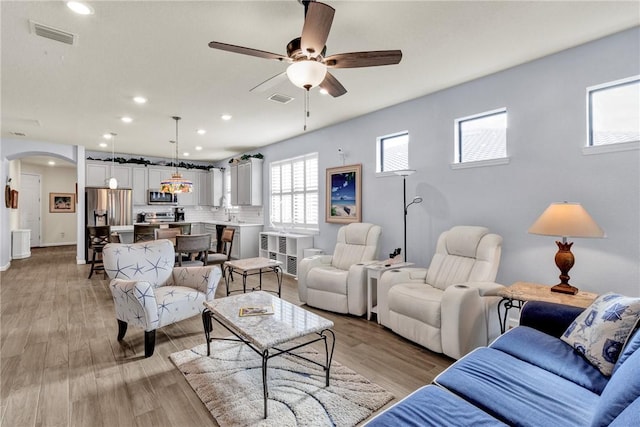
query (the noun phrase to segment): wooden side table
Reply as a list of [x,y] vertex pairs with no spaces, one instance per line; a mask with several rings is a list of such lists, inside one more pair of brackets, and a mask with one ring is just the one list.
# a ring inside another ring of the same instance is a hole
[[[377,287],[378,281],[385,271],[407,267],[414,265],[414,263],[406,262],[391,264],[383,264],[381,261],[364,266],[367,270],[367,320],[371,320],[371,313],[377,313]],[[380,323],[379,317],[377,317],[377,322]]]
[[[521,309],[525,301],[539,301],[555,303],[585,308],[589,306],[598,296],[598,294],[582,291],[574,295],[551,292],[551,286],[526,282],[516,282],[512,285],[504,288],[498,291],[497,295],[503,298],[498,304],[498,315],[500,322],[501,332],[505,333],[508,311],[512,308],[516,308]],[[502,314],[501,307],[505,308]]]

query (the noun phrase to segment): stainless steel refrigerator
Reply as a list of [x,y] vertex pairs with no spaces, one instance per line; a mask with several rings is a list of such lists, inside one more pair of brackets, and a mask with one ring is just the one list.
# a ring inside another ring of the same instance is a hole
[[[85,224],[88,226],[103,225],[116,226],[133,225],[132,214],[132,189],[116,189],[89,187],[85,188],[86,195]],[[85,259],[88,259],[88,241],[85,245]]]
[[87,226],[104,225],[116,226],[133,225],[132,210],[132,189],[117,189],[86,187],[86,205],[85,222]]

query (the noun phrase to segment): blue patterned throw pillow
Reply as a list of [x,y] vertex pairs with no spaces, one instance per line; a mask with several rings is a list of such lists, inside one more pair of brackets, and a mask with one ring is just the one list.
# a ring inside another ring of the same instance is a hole
[[599,297],[577,317],[562,335],[561,339],[572,347],[605,375],[610,376],[614,366],[623,347],[630,334],[640,317],[640,298],[627,297],[612,293],[608,293]]

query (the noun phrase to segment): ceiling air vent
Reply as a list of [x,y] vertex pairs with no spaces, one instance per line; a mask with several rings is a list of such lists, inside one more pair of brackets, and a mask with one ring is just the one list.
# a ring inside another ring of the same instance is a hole
[[31,32],[36,35],[56,41],[71,45],[74,45],[77,40],[77,35],[58,29],[45,25],[31,21],[30,22]]
[[290,97],[286,95],[276,93],[272,95],[268,98],[268,99],[275,102],[283,104],[286,104],[292,101],[295,98]]

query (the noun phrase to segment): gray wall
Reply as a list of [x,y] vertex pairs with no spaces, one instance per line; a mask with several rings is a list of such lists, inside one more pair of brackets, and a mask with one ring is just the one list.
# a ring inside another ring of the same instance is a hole
[[[418,172],[407,178],[407,198],[417,194],[424,197],[424,203],[410,208],[408,219],[408,259],[420,265],[427,265],[432,255],[438,234],[456,224],[483,225],[504,237],[503,255],[498,281],[504,284],[522,280],[555,285],[559,273],[554,262],[556,248],[553,237],[530,235],[526,230],[551,202],[567,200],[581,203],[606,232],[606,239],[573,239],[576,263],[571,272],[571,283],[584,290],[598,292],[615,291],[630,295],[640,295],[640,150],[585,156],[582,151],[586,140],[585,88],[593,85],[640,74],[640,29],[636,28],[449,89],[260,149],[265,156],[264,192],[268,194],[269,162],[318,150],[321,175],[321,218],[324,218],[324,169],[343,165],[336,148],[342,147],[347,155],[346,164],[363,163],[363,221],[380,224],[383,228],[381,258],[386,256],[392,248],[402,246],[402,179],[398,177],[375,177],[375,137],[405,130],[410,132],[410,167]],[[454,119],[502,107],[508,108],[508,153],[511,163],[504,165],[454,170],[449,166],[453,159]],[[339,225],[322,222],[314,245],[331,253]],[[269,199],[265,196],[265,221],[268,226]],[[428,68],[423,78],[430,78]]]

